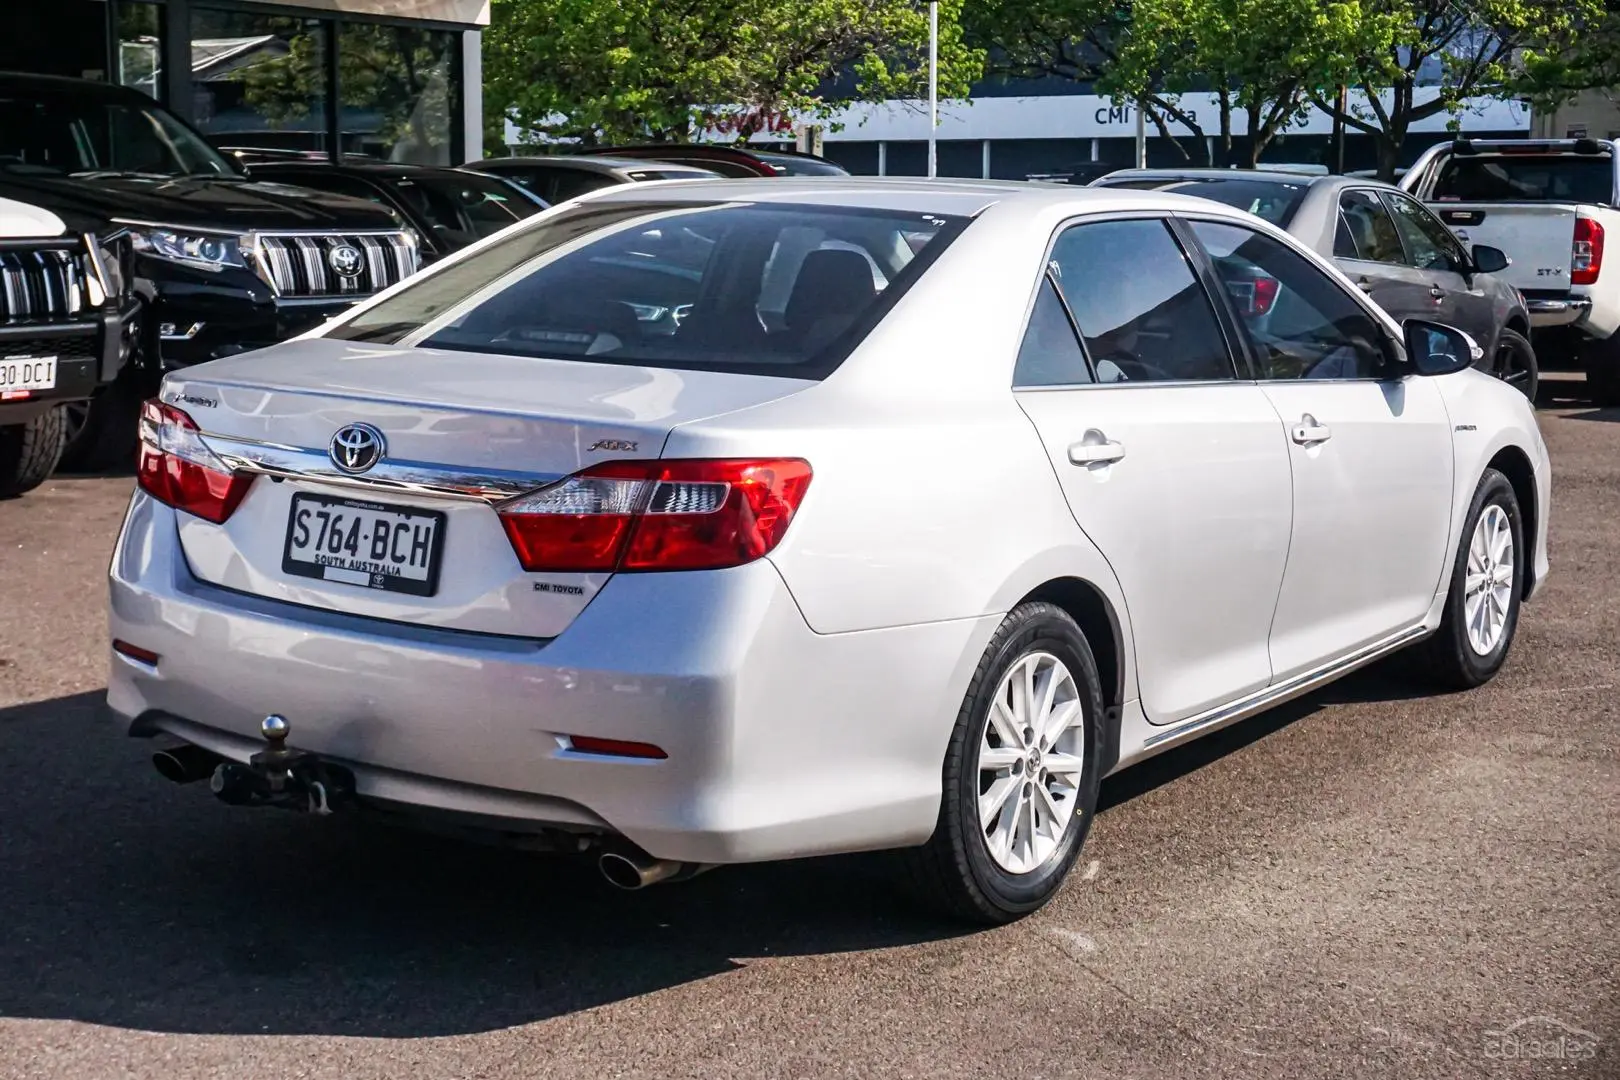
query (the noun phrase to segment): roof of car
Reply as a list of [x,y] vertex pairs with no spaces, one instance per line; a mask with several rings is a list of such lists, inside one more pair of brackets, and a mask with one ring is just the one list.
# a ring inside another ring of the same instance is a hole
[[1298,187],[1333,186],[1378,186],[1390,188],[1395,187],[1377,180],[1359,176],[1311,174],[1265,169],[1176,168],[1154,169],[1122,169],[1109,173],[1093,182],[1098,187],[1114,186],[1121,182],[1136,180],[1193,181],[1219,182],[1223,181],[1286,184]]
[[471,163],[467,167],[484,171],[484,167],[491,169],[508,164],[560,165],[598,172],[611,172],[619,170],[646,171],[654,168],[659,171],[688,173],[694,176],[708,176],[715,175],[709,170],[693,166],[645,158],[619,157],[603,155],[529,155],[489,159]]
[[1113,209],[1191,210],[1222,213],[1227,209],[1204,199],[1164,192],[972,179],[833,176],[724,179],[698,184],[619,185],[585,195],[589,201],[648,201],[737,200],[861,207],[911,213],[929,213],[972,216],[998,204],[1018,204],[1029,208],[1066,207],[1081,212],[1106,212]]
[[267,174],[285,172],[289,173],[332,172],[377,177],[408,178],[417,177],[433,177],[448,179],[465,175],[470,171],[460,168],[375,161],[345,161],[338,165],[329,161],[311,160],[288,161],[276,160],[248,165],[250,173]]

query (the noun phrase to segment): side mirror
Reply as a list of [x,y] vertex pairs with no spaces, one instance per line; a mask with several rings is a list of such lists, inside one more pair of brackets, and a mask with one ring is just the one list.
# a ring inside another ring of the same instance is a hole
[[1408,363],[1416,374],[1430,376],[1449,374],[1465,370],[1484,357],[1484,351],[1469,335],[1455,328],[1438,323],[1414,319],[1403,323],[1404,340]]
[[1495,274],[1507,269],[1511,264],[1511,260],[1507,254],[1498,248],[1481,244],[1473,246],[1471,256],[1476,272]]

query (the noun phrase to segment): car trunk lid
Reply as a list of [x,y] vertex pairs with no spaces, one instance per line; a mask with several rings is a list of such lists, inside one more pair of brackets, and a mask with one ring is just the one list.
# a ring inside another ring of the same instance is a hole
[[180,540],[193,574],[211,584],[301,605],[445,629],[549,639],[562,631],[606,582],[609,573],[525,572],[494,508],[498,503],[604,461],[657,458],[674,426],[764,403],[813,385],[801,380],[307,339],[169,376],[161,400],[192,417],[206,445],[231,467],[257,475],[236,510],[221,524],[180,513]]

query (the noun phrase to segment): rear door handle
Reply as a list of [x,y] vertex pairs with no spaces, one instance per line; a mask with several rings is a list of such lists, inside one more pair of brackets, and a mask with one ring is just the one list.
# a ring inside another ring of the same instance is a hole
[[1122,443],[1110,440],[1098,429],[1091,429],[1086,432],[1081,441],[1073,444],[1068,448],[1068,458],[1073,465],[1105,465],[1120,461],[1125,455],[1125,448]]
[[1320,424],[1311,414],[1305,414],[1299,423],[1293,427],[1290,434],[1293,441],[1302,446],[1314,446],[1328,441],[1333,434],[1328,426]]

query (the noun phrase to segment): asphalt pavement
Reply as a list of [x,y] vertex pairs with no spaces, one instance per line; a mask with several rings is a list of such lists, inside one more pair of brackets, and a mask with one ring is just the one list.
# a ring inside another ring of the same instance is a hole
[[183,1080],[205,1077],[382,1080],[578,1077],[1022,1077],[1620,1077],[1620,410],[1600,411],[1560,396],[1581,386],[1550,379],[1542,420],[1555,468],[1550,583],[1523,616],[1513,657],[1492,685],[1471,693],[1428,698],[1382,667],[1113,778],[1075,878],[1044,912],[1005,929],[972,932],[919,915],[890,887],[886,859],[877,855],[720,870],[683,884],[620,894],[582,865],[354,823],[223,807],[200,786],[176,788],[152,772],[148,744],[122,737],[96,715],[105,679],[103,576],[132,480],[64,477],[0,508],[0,1079]]

